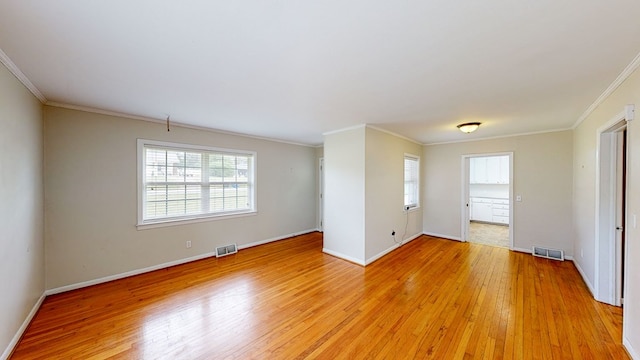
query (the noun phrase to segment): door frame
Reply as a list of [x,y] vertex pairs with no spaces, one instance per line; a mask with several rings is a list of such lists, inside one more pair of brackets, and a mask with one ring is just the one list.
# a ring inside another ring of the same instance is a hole
[[[627,286],[620,283],[620,276],[625,277],[619,270],[621,263],[626,264],[626,259],[621,258],[622,253],[626,254],[620,247],[617,240],[616,228],[617,224],[616,211],[622,206],[618,202],[617,168],[619,148],[621,140],[620,133],[627,128],[627,122],[631,120],[626,118],[626,111],[622,111],[597,130],[596,158],[595,229],[594,288],[594,298],[598,301],[621,307],[620,286]],[[626,216],[620,223],[627,230],[628,221]],[[624,246],[628,243],[628,231],[624,231]],[[627,169],[629,161],[629,147],[627,144],[626,153]],[[626,188],[626,200],[628,200],[628,172],[627,170]],[[625,141],[629,144],[629,130]],[[626,274],[626,269],[621,270]],[[626,207],[629,201],[625,201]]]
[[324,219],[324,157],[320,157],[318,167],[318,222],[317,224],[319,232],[323,232],[324,224],[323,225]]
[[514,215],[514,193],[513,189],[514,175],[514,152],[495,152],[493,153],[469,154],[462,155],[461,160],[461,173],[462,177],[461,186],[461,242],[468,242],[470,218],[470,203],[469,199],[470,173],[470,159],[478,157],[505,156],[509,156],[509,249],[514,250],[514,226],[515,222]]

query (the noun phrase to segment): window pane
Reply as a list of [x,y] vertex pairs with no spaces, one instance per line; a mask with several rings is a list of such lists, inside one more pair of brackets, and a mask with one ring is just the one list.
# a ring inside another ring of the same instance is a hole
[[200,198],[195,200],[187,200],[186,203],[186,214],[198,214],[202,212],[201,206],[201,202]]
[[[178,149],[174,147],[162,148],[159,144],[143,148],[144,165],[144,186],[142,220],[185,216],[252,209],[248,204],[253,204],[252,195],[253,156],[194,149]],[[208,170],[203,173],[203,161]],[[203,196],[208,197],[207,201],[203,201]]]
[[155,201],[166,200],[167,192],[167,187],[162,185],[158,186],[153,185],[155,186],[147,186],[145,196],[147,201]]
[[180,216],[185,214],[185,201],[183,200],[169,200],[167,203],[167,216]]
[[419,201],[419,159],[417,158],[406,156],[404,159],[404,206],[417,206]]
[[167,187],[167,196],[168,200],[176,200],[185,199],[186,190],[186,186],[182,185],[170,185],[168,186]]

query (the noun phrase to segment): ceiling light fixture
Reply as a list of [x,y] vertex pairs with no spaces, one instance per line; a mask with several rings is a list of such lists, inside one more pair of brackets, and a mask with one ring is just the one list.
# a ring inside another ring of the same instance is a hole
[[456,126],[461,131],[465,133],[469,133],[473,132],[478,129],[478,127],[482,124],[479,122],[472,122],[468,123],[464,123]]

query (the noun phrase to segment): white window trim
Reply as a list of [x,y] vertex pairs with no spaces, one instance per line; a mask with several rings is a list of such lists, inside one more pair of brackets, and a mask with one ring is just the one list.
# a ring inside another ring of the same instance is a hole
[[[222,148],[188,144],[142,139],[137,139],[137,224],[136,226],[138,230],[195,223],[207,221],[227,219],[257,215],[257,166],[257,153],[252,151]],[[166,218],[148,220],[144,220],[143,215],[144,189],[144,147],[147,145],[180,149],[190,149],[204,151],[251,155],[253,159],[252,184],[251,188],[252,209],[246,210],[223,212],[208,214],[189,215]]]
[[[403,160],[403,211],[408,212],[416,211],[421,207],[420,194],[420,183],[421,161],[420,156],[408,153],[404,153]],[[416,204],[412,206],[404,204],[404,182],[405,184],[404,173],[405,170],[404,165],[404,161],[409,158],[417,161],[417,175],[416,198]]]

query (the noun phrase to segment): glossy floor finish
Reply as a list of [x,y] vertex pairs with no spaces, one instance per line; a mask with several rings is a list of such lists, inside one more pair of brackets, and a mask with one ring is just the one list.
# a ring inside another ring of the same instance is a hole
[[465,358],[504,359],[628,359],[621,345],[621,309],[594,302],[572,262],[557,262],[499,248],[422,236],[365,268],[322,253],[322,234],[314,233],[244,250],[225,258],[212,258],[58,295],[47,298],[14,353],[13,359],[400,359],[460,359]]

